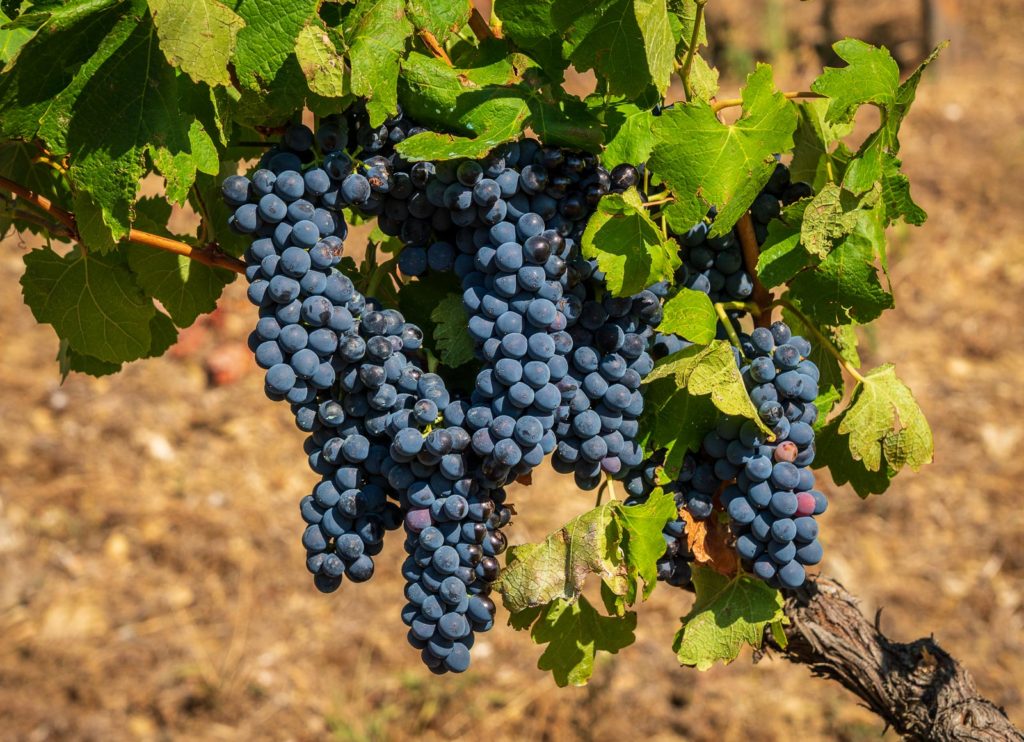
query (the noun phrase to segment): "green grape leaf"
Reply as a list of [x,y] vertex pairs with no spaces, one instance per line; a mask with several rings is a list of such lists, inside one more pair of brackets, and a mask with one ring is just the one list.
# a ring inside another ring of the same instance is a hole
[[852,122],[832,122],[825,120],[829,104],[828,99],[810,99],[797,104],[798,122],[794,137],[793,158],[790,164],[791,179],[795,182],[807,182],[817,192],[827,182],[836,182],[841,180],[851,153],[844,147],[835,147],[836,143],[849,134],[853,127]]
[[288,59],[293,55],[299,34],[314,15],[319,4],[319,0],[241,0],[233,6],[246,25],[238,33],[236,50],[233,62],[239,81],[244,87],[254,91],[264,90],[281,83],[278,78]]
[[[768,233],[757,262],[756,271],[762,283],[769,288],[781,286],[789,281],[802,270],[814,264],[814,259],[801,244],[801,234],[799,217],[795,223],[788,220],[785,211],[782,218],[773,220],[768,225]],[[792,204],[786,211],[798,205],[802,206],[806,204]]]
[[737,658],[743,647],[748,645],[756,649],[761,647],[766,629],[771,629],[775,635],[781,634],[778,630],[787,622],[783,610],[783,598],[780,592],[755,577],[744,574],[731,577],[720,574],[705,566],[694,566],[692,578],[696,593],[696,599],[690,612],[682,620],[682,626],[676,636],[674,647],[679,662],[702,671],[709,669],[717,662],[728,664]]
[[884,461],[890,471],[899,472],[905,464],[916,471],[933,459],[933,437],[926,419],[908,387],[897,376],[891,363],[870,371],[858,385],[850,404],[838,418],[837,434],[848,436],[849,451],[854,461],[862,461],[869,471],[879,471]]
[[147,0],[161,48],[171,65],[178,67],[196,82],[202,82],[211,86],[231,84],[228,63],[235,51],[237,34],[245,23],[235,12],[217,0]]
[[631,605],[636,602],[640,588],[640,580],[644,581],[641,595],[645,601],[654,590],[657,580],[657,562],[665,552],[665,542],[662,532],[667,522],[676,520],[678,513],[674,496],[658,488],[651,493],[646,502],[639,505],[617,507],[616,513],[623,530],[622,549],[625,557],[629,587],[623,601]]
[[650,451],[665,449],[664,469],[669,477],[675,477],[679,472],[686,453],[699,451],[705,434],[716,425],[719,413],[709,396],[679,391],[674,378],[665,378],[646,383],[645,406],[642,418],[642,439],[647,439],[647,447]]
[[832,479],[838,485],[850,484],[860,498],[866,498],[873,494],[882,494],[887,490],[896,472],[890,470],[888,465],[882,466],[876,471],[869,470],[863,460],[854,460],[849,444],[848,437],[837,432],[841,420],[835,419],[820,427],[815,436],[816,455],[812,466],[817,469],[828,468]]
[[[0,131],[11,138],[31,140],[38,136],[45,141],[49,150],[56,154],[65,154],[64,138],[73,102],[79,91],[95,70],[130,34],[140,21],[128,12],[130,3],[115,4],[111,1],[74,4],[52,9],[43,24],[21,48],[0,77],[0,109],[5,113],[0,119]],[[47,119],[60,121],[48,128]]]
[[[668,0],[667,6],[669,14],[670,27],[677,44],[676,57],[681,58],[689,47],[697,17],[697,5],[695,0]],[[697,48],[707,45],[706,16],[702,15],[700,26],[697,30]]]
[[675,382],[677,394],[709,395],[715,407],[726,415],[743,417],[757,423],[765,432],[770,433],[761,421],[748,395],[730,345],[725,341],[714,341],[706,345],[693,345],[660,360],[652,372],[645,377],[646,384],[662,379],[671,379]]
[[114,374],[120,371],[124,364],[104,361],[91,356],[81,354],[71,349],[69,343],[61,338],[57,358],[62,384],[71,372],[83,373],[91,376],[98,377]]
[[138,286],[119,253],[104,255],[86,254],[77,248],[62,258],[49,249],[36,249],[25,255],[26,270],[21,280],[24,299],[38,322],[52,324],[59,337],[66,340],[74,351],[112,363],[132,360],[145,356],[149,351],[153,341],[150,325],[156,309]]
[[630,611],[624,616],[604,616],[597,612],[584,597],[574,601],[557,599],[540,611],[531,631],[531,638],[536,644],[548,644],[538,661],[538,669],[551,672],[558,687],[585,685],[591,677],[597,652],[604,651],[613,654],[635,642],[636,614]]
[[295,50],[297,60],[306,78],[310,91],[317,95],[327,98],[342,98],[349,93],[349,71],[343,56],[337,51],[334,44],[326,30],[320,22],[312,21],[303,28],[298,37]]
[[715,339],[718,320],[715,309],[707,294],[687,288],[682,288],[664,304],[662,321],[658,327],[657,332],[677,335],[699,345],[706,345]]
[[507,558],[507,564],[495,586],[501,593],[506,610],[515,613],[530,607],[547,604],[557,599],[575,600],[579,595],[588,574],[596,574],[611,587],[616,596],[627,593],[627,569],[620,550],[621,527],[612,504],[606,503],[575,518],[541,542],[510,547]]
[[869,103],[881,108],[881,122],[879,128],[865,139],[854,158],[849,163],[843,176],[843,187],[858,193],[867,190],[883,177],[886,156],[895,157],[899,150],[898,133],[903,120],[913,102],[924,69],[934,61],[947,43],[942,43],[926,58],[904,83],[900,85],[898,67],[886,48],[877,48],[857,40],[845,39],[835,44],[833,48],[848,65],[842,68],[827,68],[812,86],[812,90],[830,97],[826,119],[830,121],[849,122],[860,105]]
[[890,224],[900,219],[911,225],[920,226],[927,220],[927,213],[911,198],[909,178],[900,169],[902,163],[899,159],[886,152],[883,156],[883,170],[881,182],[881,198],[884,208],[886,225]]
[[549,87],[536,78],[535,70],[531,69],[524,73],[524,79],[518,88],[529,107],[530,115],[526,123],[540,140],[549,145],[560,145],[594,152],[598,152],[604,140],[600,122],[591,113],[583,101],[560,92],[559,98],[552,95]]
[[397,110],[398,98],[397,89],[399,73],[399,62],[405,50],[407,41],[413,31],[412,24],[406,15],[404,0],[373,0],[357,4],[347,17],[345,23],[345,38],[351,41],[349,49],[352,92],[367,99],[367,108],[371,124],[377,126]]
[[582,252],[585,257],[597,259],[600,270],[606,274],[607,287],[614,297],[634,294],[659,281],[672,279],[675,271],[681,263],[678,246],[674,240],[666,237],[650,217],[637,190],[631,188],[623,194],[610,194],[601,198],[588,222],[582,238]]
[[648,86],[653,86],[661,97],[665,93],[674,67],[675,43],[670,27],[666,0],[555,0],[550,11],[555,26],[566,38],[566,50],[576,69],[582,71],[593,69],[599,78],[606,81],[608,92],[635,99],[646,93]]
[[416,28],[426,30],[433,34],[443,44],[468,22],[471,5],[463,0],[407,0],[407,10],[409,17]]
[[652,171],[664,180],[677,199],[667,210],[674,224],[692,225],[703,219],[712,205],[718,208],[718,214],[711,230],[711,235],[721,235],[731,230],[768,181],[776,166],[775,153],[790,150],[797,116],[793,104],[773,88],[771,66],[759,64],[742,91],[743,106],[740,118],[730,126],[720,122],[709,104],[699,101],[682,104],[663,112],[654,125],[656,143],[649,163]]
[[886,48],[873,46],[857,39],[847,38],[834,43],[832,48],[843,61],[847,62],[847,66],[842,68],[827,68],[812,85],[812,91],[829,98],[826,120],[830,122],[850,122],[861,104],[868,103],[889,107],[895,103],[899,80],[899,67]]
[[[202,314],[213,311],[225,285],[233,279],[233,274],[222,269],[212,268],[183,256],[138,245],[130,245],[126,248],[129,265],[139,284],[146,293],[160,302],[178,327],[188,327]],[[171,209],[165,200],[147,197],[136,204],[136,227],[148,232],[166,235]]]
[[32,36],[32,32],[23,28],[12,28],[6,27],[11,19],[1,11],[0,12],[0,32],[0,68],[12,59],[22,45]]
[[[101,212],[103,221],[116,241],[127,235],[133,203],[146,167],[147,154],[165,178],[168,198],[180,202],[185,199],[198,171],[216,173],[220,165],[215,145],[200,121],[200,115],[209,112],[209,95],[168,66],[159,51],[151,23],[136,26],[114,55],[101,65],[82,87],[77,97],[67,136],[68,149],[76,154],[69,169],[69,176],[76,187],[89,193]],[[109,127],[110,120],[126,122],[122,126]],[[120,95],[110,96],[111,88],[121,91]]]
[[497,145],[518,137],[530,113],[529,105],[514,89],[520,79],[514,68],[503,55],[472,68],[450,68],[442,61],[414,52],[403,62],[401,96],[403,108],[409,115],[425,125],[431,124],[456,133],[424,132],[408,138],[395,147],[402,156],[410,160],[433,159],[452,159],[460,157],[481,158]]
[[102,254],[110,252],[117,248],[118,242],[114,240],[109,227],[104,222],[101,208],[88,192],[80,191],[74,194],[72,201],[72,209],[76,216],[76,226],[80,241],[90,252]]
[[807,253],[819,259],[824,259],[835,245],[837,241],[853,232],[862,217],[861,211],[865,206],[869,208],[876,203],[879,195],[877,190],[869,191],[867,195],[860,197],[832,183],[827,183],[806,205],[803,210],[799,241]]
[[493,13],[501,20],[503,34],[518,48],[522,50],[543,67],[546,74],[556,82],[561,80],[563,71],[568,65],[568,61],[563,56],[563,47],[561,38],[554,28],[552,17],[552,8],[557,0],[494,0]]
[[441,362],[450,367],[457,367],[474,360],[473,341],[467,329],[466,314],[460,293],[451,293],[433,309],[429,316],[435,324],[434,337]]
[[647,161],[655,142],[653,124],[656,118],[648,108],[644,108],[628,102],[606,104],[603,96],[594,96],[588,97],[588,103],[594,112],[601,117],[608,130],[608,138],[601,159],[602,165],[609,169],[623,163],[638,163]]
[[[424,344],[437,355],[441,356],[437,346],[437,326],[431,318],[432,313],[450,294],[455,293],[461,296],[461,285],[453,273],[431,274],[428,280],[417,280],[404,283],[398,293],[398,308],[408,321],[413,321],[422,329],[424,336]],[[464,325],[466,320],[464,309],[462,319]]]
[[875,262],[877,242],[884,237],[876,232],[873,221],[877,215],[862,209],[856,231],[844,238],[820,264],[799,274],[791,280],[787,297],[799,305],[804,312],[819,325],[828,326],[849,324],[853,322],[864,324],[876,318],[885,310],[893,307],[893,297],[881,284]]

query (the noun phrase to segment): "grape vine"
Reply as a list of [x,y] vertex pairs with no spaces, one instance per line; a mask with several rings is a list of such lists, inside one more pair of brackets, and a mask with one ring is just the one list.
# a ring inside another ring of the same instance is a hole
[[[697,594],[673,647],[681,663],[705,669],[768,641],[785,647],[785,602],[814,589],[812,569],[825,558],[818,529],[831,528],[815,468],[864,497],[883,492],[897,473],[931,461],[932,434],[918,405],[891,365],[861,370],[856,331],[894,305],[885,243],[888,226],[925,223],[899,160],[899,128],[938,49],[904,80],[888,50],[848,38],[833,45],[842,66],[826,69],[802,91],[779,91],[770,65],[756,64],[735,97],[725,97],[706,53],[706,0],[622,4],[621,19],[567,1],[497,0],[489,19],[468,3],[282,1],[271,18],[247,1],[233,8],[208,0],[205,21],[182,2],[4,3],[0,40],[0,227],[47,238],[24,257],[23,296],[38,321],[54,327],[62,373],[114,374],[125,362],[162,355],[240,273],[255,311],[250,346],[269,399],[286,402],[306,439],[304,456],[318,479],[299,501],[297,526],[315,587],[341,601],[373,576],[389,531],[404,530],[404,620],[410,643],[433,673],[467,671],[475,636],[496,626],[499,596],[511,625],[545,647],[539,663],[561,685],[588,682],[597,652],[617,652],[633,642],[638,610],[660,583]],[[509,545],[514,509],[508,499],[545,461],[583,490],[598,490],[597,504],[537,543]],[[879,126],[855,147],[846,142],[861,105],[880,109]],[[194,212],[196,232],[178,235],[171,228],[171,205]],[[569,70],[594,73],[592,88],[577,96],[565,77]],[[164,182],[163,197],[140,197],[140,182],[152,172]],[[372,224],[367,246],[354,246],[349,227]],[[582,594],[587,579],[600,581],[600,605]],[[713,620],[737,603],[750,608],[726,623]]]

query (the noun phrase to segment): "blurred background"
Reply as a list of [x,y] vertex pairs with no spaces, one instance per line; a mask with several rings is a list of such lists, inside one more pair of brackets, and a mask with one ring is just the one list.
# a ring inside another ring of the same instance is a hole
[[[671,639],[693,598],[663,585],[641,609],[637,642],[614,657],[601,657],[589,687],[560,690],[535,665],[541,649],[503,624],[479,639],[468,675],[430,676],[404,638],[400,537],[381,555],[373,582],[320,596],[304,571],[297,503],[314,482],[287,407],[268,402],[244,341],[254,320],[240,281],[229,287],[216,314],[201,319],[165,358],[131,364],[121,374],[97,380],[77,375],[60,384],[53,331],[35,323],[16,285],[29,244],[14,235],[0,243],[0,426],[0,738],[17,740],[226,739],[442,740],[469,737],[504,740],[869,740],[896,737],[840,687],[772,655],[753,665],[748,651],[734,664],[702,673],[677,667]],[[803,89],[831,57],[829,43],[848,34],[888,46],[907,72],[942,37],[954,43],[927,75],[900,137],[915,196],[932,217],[924,228],[894,230],[891,251],[897,308],[861,335],[865,366],[892,360],[922,403],[935,431],[935,463],[918,474],[902,473],[887,494],[861,502],[851,490],[824,483],[833,505],[824,519],[825,571],[845,583],[894,640],[930,634],[972,671],[982,692],[1024,724],[1024,516],[1018,488],[1024,477],[1024,329],[1021,173],[1024,169],[1024,7],[1018,1],[710,0],[711,55],[723,71],[723,97],[732,96],[755,59],[773,62],[781,89]],[[513,543],[538,540],[595,500],[546,468],[511,494],[520,514],[508,532]]]

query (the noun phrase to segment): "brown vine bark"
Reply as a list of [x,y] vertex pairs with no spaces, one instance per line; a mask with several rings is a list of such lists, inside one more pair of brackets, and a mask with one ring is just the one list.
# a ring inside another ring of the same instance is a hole
[[1010,722],[1002,709],[980,695],[970,674],[930,637],[903,643],[890,640],[860,612],[857,599],[835,580],[822,578],[792,592],[784,607],[791,624],[786,627],[787,647],[783,649],[768,636],[767,644],[791,662],[808,666],[814,675],[833,679],[852,692],[899,733],[909,740],[945,742],[955,740],[1000,741],[1013,740],[1024,741],[1024,734]]

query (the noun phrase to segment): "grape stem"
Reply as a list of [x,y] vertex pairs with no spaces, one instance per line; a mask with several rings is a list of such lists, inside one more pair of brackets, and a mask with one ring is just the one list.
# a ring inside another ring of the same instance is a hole
[[[126,239],[130,242],[184,256],[207,266],[225,269],[240,274],[245,273],[245,262],[223,253],[215,243],[210,243],[200,247],[195,247],[183,242],[131,228]],[[55,219],[63,226],[66,231],[53,231],[54,236],[71,239],[82,243],[74,214],[53,203],[50,199],[0,175],[0,188],[12,193],[29,204],[43,211]]]
[[[712,105],[712,110],[716,113],[724,109],[732,107],[741,106],[743,102],[743,98],[731,98],[715,101]],[[781,93],[786,99],[804,98],[822,98],[827,97],[812,91],[789,91]]]
[[437,39],[430,31],[421,28],[418,33],[419,36],[433,56],[445,62],[450,67],[454,66],[449,56]]
[[642,203],[642,206],[649,208],[671,203],[675,201],[675,197],[670,195],[659,199],[650,200]]
[[761,282],[757,274],[756,270],[760,249],[758,245],[751,216],[748,211],[741,217],[736,226],[741,243],[744,265],[753,282],[752,300],[760,308],[760,312],[755,315],[757,327],[768,327],[771,320],[771,310],[773,296]]
[[835,343],[821,333],[808,317],[802,312],[790,301],[784,298],[773,301],[772,306],[780,306],[796,316],[820,346],[824,347],[855,380],[860,383],[866,383],[866,379],[841,353]]
[[741,344],[738,336],[726,310],[726,305],[723,303],[715,303],[714,308],[718,317],[724,328],[731,342],[744,356]]
[[693,28],[680,73],[681,80],[683,85],[685,98],[689,102],[693,97],[693,91],[690,76],[694,57],[698,43],[700,30],[703,20],[704,8],[708,0],[695,0],[696,7]]
[[614,483],[610,476],[606,475],[598,489],[595,505],[595,508],[601,505],[605,491],[607,491],[609,496],[609,500],[615,500],[617,499],[615,494]]

